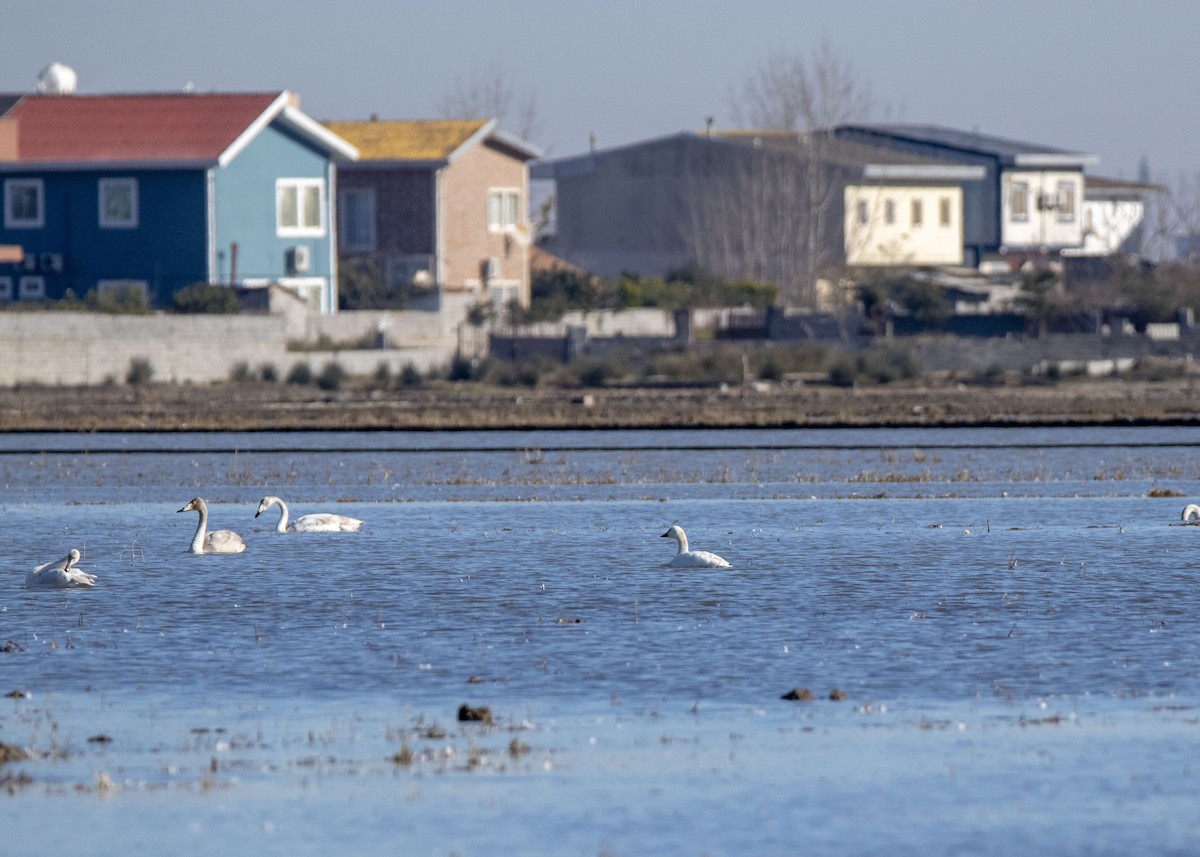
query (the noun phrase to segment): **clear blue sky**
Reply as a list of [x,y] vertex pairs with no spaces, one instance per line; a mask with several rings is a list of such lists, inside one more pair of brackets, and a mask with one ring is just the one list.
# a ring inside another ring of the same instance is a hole
[[293,90],[300,94],[304,111],[317,118],[433,118],[439,98],[459,79],[499,61],[520,93],[533,96],[544,130],[535,141],[555,157],[584,151],[593,132],[602,147],[703,127],[707,115],[728,126],[730,93],[771,53],[809,54],[824,38],[901,121],[941,124],[1097,154],[1102,159],[1094,172],[1132,179],[1144,154],[1155,178],[1169,182],[1200,172],[1200,45],[1200,3],[1192,0],[919,0],[828,0],[682,0],[673,3],[650,0],[442,0],[438,3],[367,0],[6,0],[0,6],[0,91],[31,90],[41,67],[58,60],[78,71],[80,92],[170,90],[192,83],[199,90]]

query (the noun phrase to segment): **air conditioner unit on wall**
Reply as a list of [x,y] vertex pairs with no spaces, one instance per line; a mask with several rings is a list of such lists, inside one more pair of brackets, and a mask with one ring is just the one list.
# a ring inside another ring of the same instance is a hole
[[500,272],[500,261],[499,257],[489,257],[485,262],[483,266],[483,274],[484,278],[489,280],[498,277]]
[[310,268],[311,264],[311,252],[309,247],[305,245],[297,245],[287,249],[285,256],[285,264],[289,274],[294,274],[307,272]]

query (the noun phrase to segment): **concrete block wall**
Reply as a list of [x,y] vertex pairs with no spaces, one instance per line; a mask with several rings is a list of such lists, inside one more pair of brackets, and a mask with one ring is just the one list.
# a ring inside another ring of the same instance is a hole
[[0,312],[0,387],[20,384],[93,385],[114,381],[124,383],[133,360],[148,360],[154,371],[154,381],[205,382],[228,379],[235,366],[244,362],[251,366],[278,361],[286,348],[285,322],[272,316],[112,316],[84,313],[34,312]]

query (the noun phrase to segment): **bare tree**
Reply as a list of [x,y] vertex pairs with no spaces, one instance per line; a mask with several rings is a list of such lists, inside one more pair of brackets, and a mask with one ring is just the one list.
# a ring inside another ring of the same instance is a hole
[[838,57],[828,41],[822,41],[809,57],[792,54],[777,53],[770,56],[744,80],[740,88],[732,91],[729,98],[730,114],[733,124],[745,128],[761,130],[806,132],[831,128],[838,124],[866,119],[877,109],[870,85],[860,77],[849,62]]
[[518,89],[511,71],[498,57],[482,68],[473,67],[467,77],[456,76],[452,85],[442,92],[437,101],[435,108],[443,118],[458,119],[495,118],[503,129],[533,143],[542,131],[543,122],[537,108],[536,95],[530,91],[527,96]]
[[832,152],[838,144],[829,131],[838,124],[868,118],[876,107],[871,88],[855,71],[850,63],[838,57],[828,41],[822,41],[809,57],[778,53],[770,56],[729,95],[729,109],[735,126],[770,133],[777,140],[792,133],[790,161],[772,159],[773,176],[764,177],[765,184],[774,186],[776,194],[790,196],[790,202],[774,201],[789,213],[783,223],[771,222],[791,230],[790,235],[771,237],[755,228],[742,242],[768,242],[765,254],[778,253],[773,248],[789,244],[801,248],[800,258],[791,266],[790,281],[778,283],[782,293],[808,303],[815,297],[817,280],[839,256],[831,246],[830,235],[839,234],[846,174],[835,166]]

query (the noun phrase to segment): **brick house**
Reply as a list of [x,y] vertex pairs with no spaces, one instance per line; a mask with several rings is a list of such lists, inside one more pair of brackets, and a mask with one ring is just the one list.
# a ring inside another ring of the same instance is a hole
[[406,306],[413,309],[440,309],[452,295],[503,306],[513,300],[526,307],[530,299],[528,198],[529,194],[528,163],[542,154],[536,147],[498,129],[496,120],[433,120],[385,121],[374,119],[363,121],[328,121],[325,126],[359,150],[359,160],[339,164],[339,258],[348,268],[366,263],[387,288],[407,295]]

